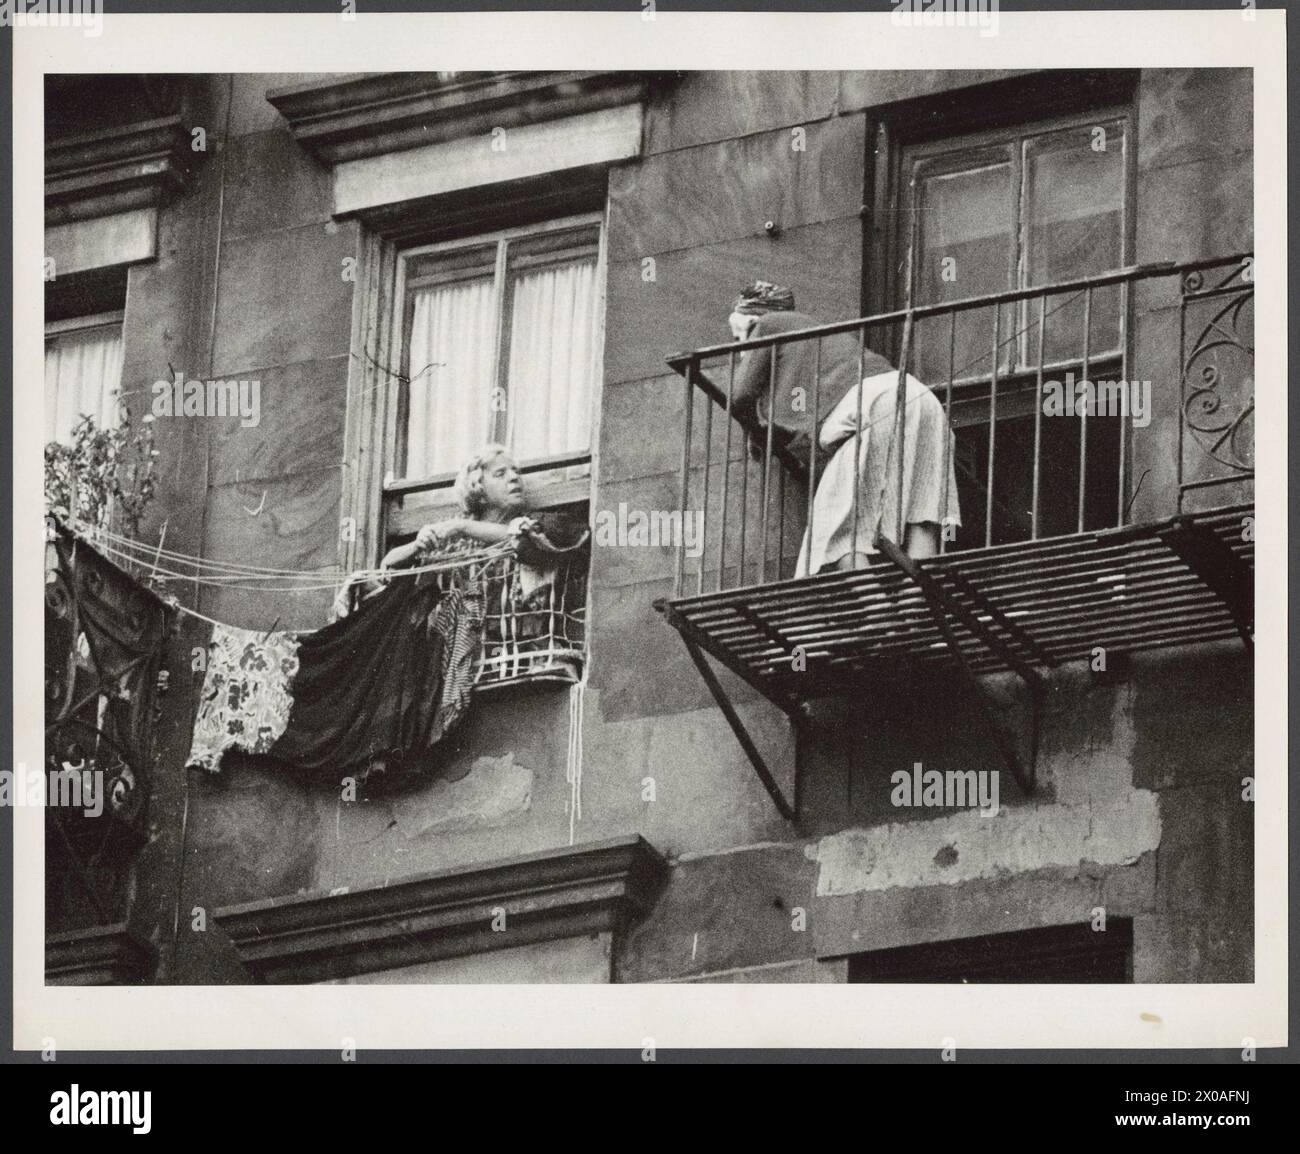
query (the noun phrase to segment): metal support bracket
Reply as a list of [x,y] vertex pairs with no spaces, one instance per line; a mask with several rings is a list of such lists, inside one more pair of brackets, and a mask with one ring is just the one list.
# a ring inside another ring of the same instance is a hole
[[[1045,686],[1042,676],[1003,638],[966,607],[955,601],[935,578],[925,571],[893,542],[882,536],[876,540],[876,547],[919,587],[949,650],[974,692],[1005,761],[1016,782],[1026,795],[1034,793],[1036,761]],[[1018,674],[1029,692],[1031,709],[1028,763],[1023,761],[997,715],[995,706],[980,680],[973,672],[958,643],[951,624],[951,618],[956,618]],[[991,619],[1005,623],[1008,619],[991,607],[983,605]],[[1012,635],[1017,642],[1037,648],[1017,629]],[[967,584],[963,589],[965,595],[978,602],[978,594]]]
[[1186,564],[1206,586],[1216,594],[1228,610],[1247,649],[1253,649],[1254,613],[1253,571],[1218,535],[1203,525],[1181,518],[1158,532],[1159,539]]
[[[718,653],[704,638],[697,635],[691,624],[674,611],[668,602],[659,599],[654,605],[678,631],[693,661],[758,776],[780,813],[787,821],[796,822],[800,813],[805,727],[807,719],[806,707],[800,703],[773,697],[771,691],[756,683],[752,675],[723,651]],[[795,745],[794,785],[792,798],[787,798],[753,740],[705,655],[706,649],[724,665],[782,711],[791,723]]]
[[691,657],[741,746],[780,813],[788,822],[798,821],[801,797],[803,719],[797,711],[785,710],[794,730],[795,754],[794,787],[792,799],[787,799],[740,718],[704,654],[684,633],[683,640]]

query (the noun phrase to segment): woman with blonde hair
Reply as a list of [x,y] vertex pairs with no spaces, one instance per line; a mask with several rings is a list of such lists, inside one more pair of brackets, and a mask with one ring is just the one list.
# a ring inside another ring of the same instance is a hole
[[540,532],[540,523],[523,514],[526,504],[522,479],[509,451],[500,444],[488,444],[469,458],[460,468],[454,489],[460,508],[460,516],[422,527],[413,541],[395,548],[385,555],[380,565],[385,569],[409,567],[432,556],[474,551]]
[[556,516],[534,517],[526,514],[527,502],[522,477],[508,449],[499,444],[488,444],[470,457],[461,467],[454,488],[461,515],[421,527],[414,540],[391,550],[381,561],[382,568],[405,568],[439,557],[475,551],[513,541],[521,561],[530,564],[544,563],[545,555],[567,552],[579,547],[587,535],[585,526],[575,525],[571,519]]

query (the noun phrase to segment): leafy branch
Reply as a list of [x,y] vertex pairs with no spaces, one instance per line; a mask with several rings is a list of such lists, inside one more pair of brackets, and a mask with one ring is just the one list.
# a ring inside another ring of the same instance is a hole
[[44,450],[44,495],[47,514],[53,514],[69,522],[80,522],[103,530],[113,517],[124,535],[135,538],[145,512],[155,493],[158,451],[155,446],[152,416],[146,416],[140,424],[134,424],[124,405],[118,427],[100,429],[92,416],[84,414],[72,429],[70,443],[48,442]]

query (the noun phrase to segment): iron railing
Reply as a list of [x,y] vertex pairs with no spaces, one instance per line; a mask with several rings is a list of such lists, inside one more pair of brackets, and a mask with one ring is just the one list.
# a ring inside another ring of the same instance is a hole
[[[946,527],[938,544],[942,553],[1124,526],[1146,474],[1131,476],[1136,435],[1167,437],[1173,397],[1178,401],[1176,512],[1194,492],[1253,479],[1253,259],[1248,253],[1192,262],[1137,265],[1077,279],[934,304],[922,304],[861,318],[696,350],[667,358],[685,385],[678,516],[700,516],[697,540],[678,542],[674,571],[674,598],[770,583],[793,575],[803,534],[813,535],[817,481],[826,464],[812,435],[805,455],[791,453],[772,428],[733,410],[738,367],[749,352],[771,347],[766,412],[773,413],[781,350],[799,343],[816,344],[805,406],[813,415],[822,411],[823,351],[829,338],[856,337],[860,382],[868,350],[886,354],[898,377],[890,470],[896,490],[897,520],[876,530],[898,544],[904,542],[907,376],[919,377],[941,400],[948,425],[957,431],[943,459],[943,493],[952,474],[963,494],[964,528]],[[1066,378],[1063,390],[1087,380],[1112,386],[1145,380],[1149,388],[1147,423],[1134,423],[1128,392],[1119,418],[1083,404],[1070,422],[1044,426],[1050,376]],[[860,389],[855,434],[837,450],[854,453],[854,477],[860,477],[864,446]],[[1178,309],[1178,364],[1170,364],[1160,327]],[[852,554],[873,549],[875,541],[858,541],[859,484],[854,491]]]

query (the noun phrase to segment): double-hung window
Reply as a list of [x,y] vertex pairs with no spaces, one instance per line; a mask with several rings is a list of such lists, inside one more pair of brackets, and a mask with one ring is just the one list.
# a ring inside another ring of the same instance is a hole
[[[504,445],[521,469],[530,513],[559,512],[582,524],[588,520],[593,442],[602,373],[604,258],[601,217],[593,213],[412,249],[399,254],[395,344],[401,352],[396,398],[386,442],[382,540],[385,548],[410,540],[422,525],[458,515],[453,485],[464,461],[488,444]],[[472,565],[462,574],[483,587],[489,613],[477,684],[481,688],[527,680],[578,680],[585,660],[586,591],[588,567],[581,551],[538,569],[507,558],[480,569]],[[455,583],[463,576],[459,570],[440,579]]]
[[406,539],[433,516],[449,515],[455,473],[469,456],[489,442],[506,445],[523,471],[533,509],[585,503],[589,498],[591,451],[600,380],[603,312],[602,227],[599,215],[575,217],[406,251],[400,257],[399,281],[401,370],[398,397],[388,443],[384,503],[386,542]]
[[[1121,367],[1127,303],[1124,287],[1115,284],[1047,296],[1041,309],[1036,298],[929,316],[916,322],[910,359],[912,370],[946,401],[951,387],[956,467],[963,522],[955,547],[974,547],[1114,525],[1123,483],[1119,473],[1124,420],[1114,414],[1089,417],[1086,433],[1080,420],[1035,420],[1038,369],[1063,384],[1081,379],[1085,358],[1090,381],[1111,380]],[[1128,114],[1123,108],[1078,117],[911,145],[902,151],[900,176],[901,232],[894,242],[910,262],[912,303],[927,306],[1080,279],[1122,268],[1129,260],[1131,129]],[[901,304],[910,289],[901,282],[894,291]]]

